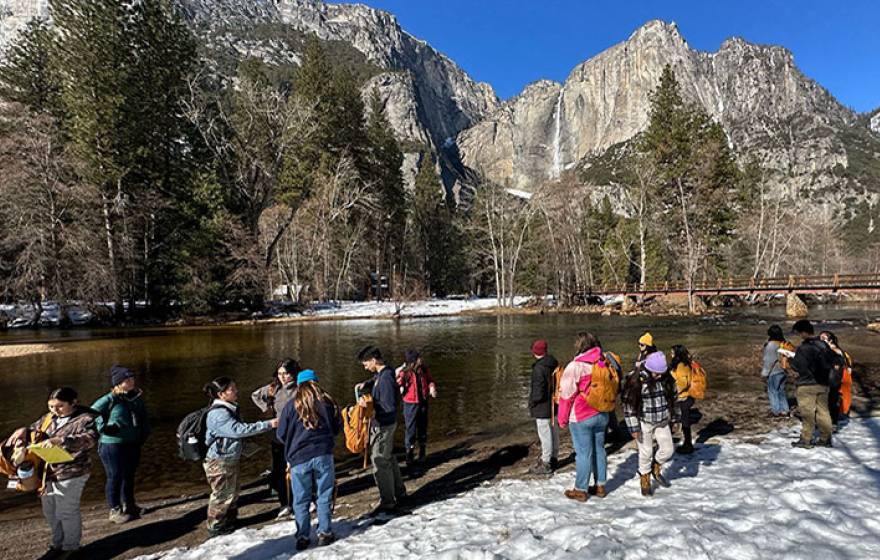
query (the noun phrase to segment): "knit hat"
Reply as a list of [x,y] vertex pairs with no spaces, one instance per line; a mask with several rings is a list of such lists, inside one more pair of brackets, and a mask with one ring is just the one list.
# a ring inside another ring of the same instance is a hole
[[665,355],[663,352],[658,351],[650,354],[645,361],[645,368],[649,371],[655,373],[665,373],[667,370],[667,363]]
[[405,362],[408,364],[412,364],[416,362],[420,356],[420,354],[417,350],[413,349],[409,349],[405,351]]
[[135,376],[134,372],[128,368],[118,365],[112,366],[110,371],[111,375],[111,387],[115,387],[123,382],[127,379]]
[[308,381],[312,381],[317,382],[318,380],[317,374],[311,369],[306,369],[299,372],[297,376],[297,385],[300,385]]
[[548,346],[547,342],[544,340],[536,340],[532,345],[531,349],[533,354],[537,356],[543,356],[547,354]]
[[638,343],[647,346],[654,346],[654,340],[652,335],[650,332],[646,332],[638,339]]

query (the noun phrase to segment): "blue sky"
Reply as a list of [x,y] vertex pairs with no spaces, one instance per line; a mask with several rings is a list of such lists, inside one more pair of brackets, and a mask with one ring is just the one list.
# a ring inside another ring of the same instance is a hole
[[575,65],[621,41],[649,19],[673,20],[690,46],[703,51],[716,51],[725,38],[738,35],[751,42],[783,45],[792,51],[799,69],[825,87],[844,104],[862,112],[880,107],[880,0],[839,0],[831,3],[812,0],[741,0],[736,2],[667,0],[360,0],[365,4],[394,13],[406,31],[424,40],[453,59],[474,78],[491,84],[502,99],[518,94],[526,84],[541,78],[563,81]]

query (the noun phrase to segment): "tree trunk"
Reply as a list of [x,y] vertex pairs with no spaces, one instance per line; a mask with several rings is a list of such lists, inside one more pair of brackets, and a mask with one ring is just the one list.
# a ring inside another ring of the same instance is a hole
[[114,312],[117,321],[121,319],[124,313],[123,296],[120,286],[117,243],[115,238],[113,221],[112,216],[112,201],[105,192],[101,194],[104,223],[105,240],[107,244],[108,256],[108,267],[110,272],[111,292],[115,307]]

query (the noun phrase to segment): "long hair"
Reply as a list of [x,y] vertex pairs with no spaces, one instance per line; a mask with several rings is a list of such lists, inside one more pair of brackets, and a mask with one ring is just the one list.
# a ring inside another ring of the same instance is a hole
[[822,331],[819,336],[825,335],[830,343],[832,347],[844,352],[840,345],[836,334],[830,331]]
[[785,338],[782,329],[779,325],[773,325],[768,328],[767,334],[768,336],[768,340],[772,341],[781,342],[785,341]]
[[295,359],[291,358],[285,358],[277,363],[272,373],[271,381],[270,385],[274,386],[276,390],[280,388],[281,384],[278,378],[278,370],[282,368],[291,373],[295,383],[296,376],[302,369],[299,362]]
[[574,346],[575,354],[578,355],[596,347],[601,347],[601,343],[597,337],[591,333],[584,331],[580,331],[576,336]]
[[679,364],[683,364],[688,367],[691,367],[692,361],[689,351],[684,345],[673,345],[671,349],[672,353],[672,357],[668,370],[674,372]]
[[320,407],[325,403],[329,403],[335,407],[336,405],[331,396],[324,391],[315,381],[307,381],[297,386],[293,399],[294,407],[297,414],[302,421],[306,429],[315,430],[319,427],[320,423],[321,411]]

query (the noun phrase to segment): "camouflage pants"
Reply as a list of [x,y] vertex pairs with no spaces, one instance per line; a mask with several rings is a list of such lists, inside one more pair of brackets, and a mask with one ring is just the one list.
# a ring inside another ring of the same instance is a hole
[[203,464],[207,480],[211,490],[207,512],[207,527],[209,531],[216,531],[225,527],[237,517],[237,502],[240,492],[239,463],[237,459],[233,460],[215,459],[206,459]]

